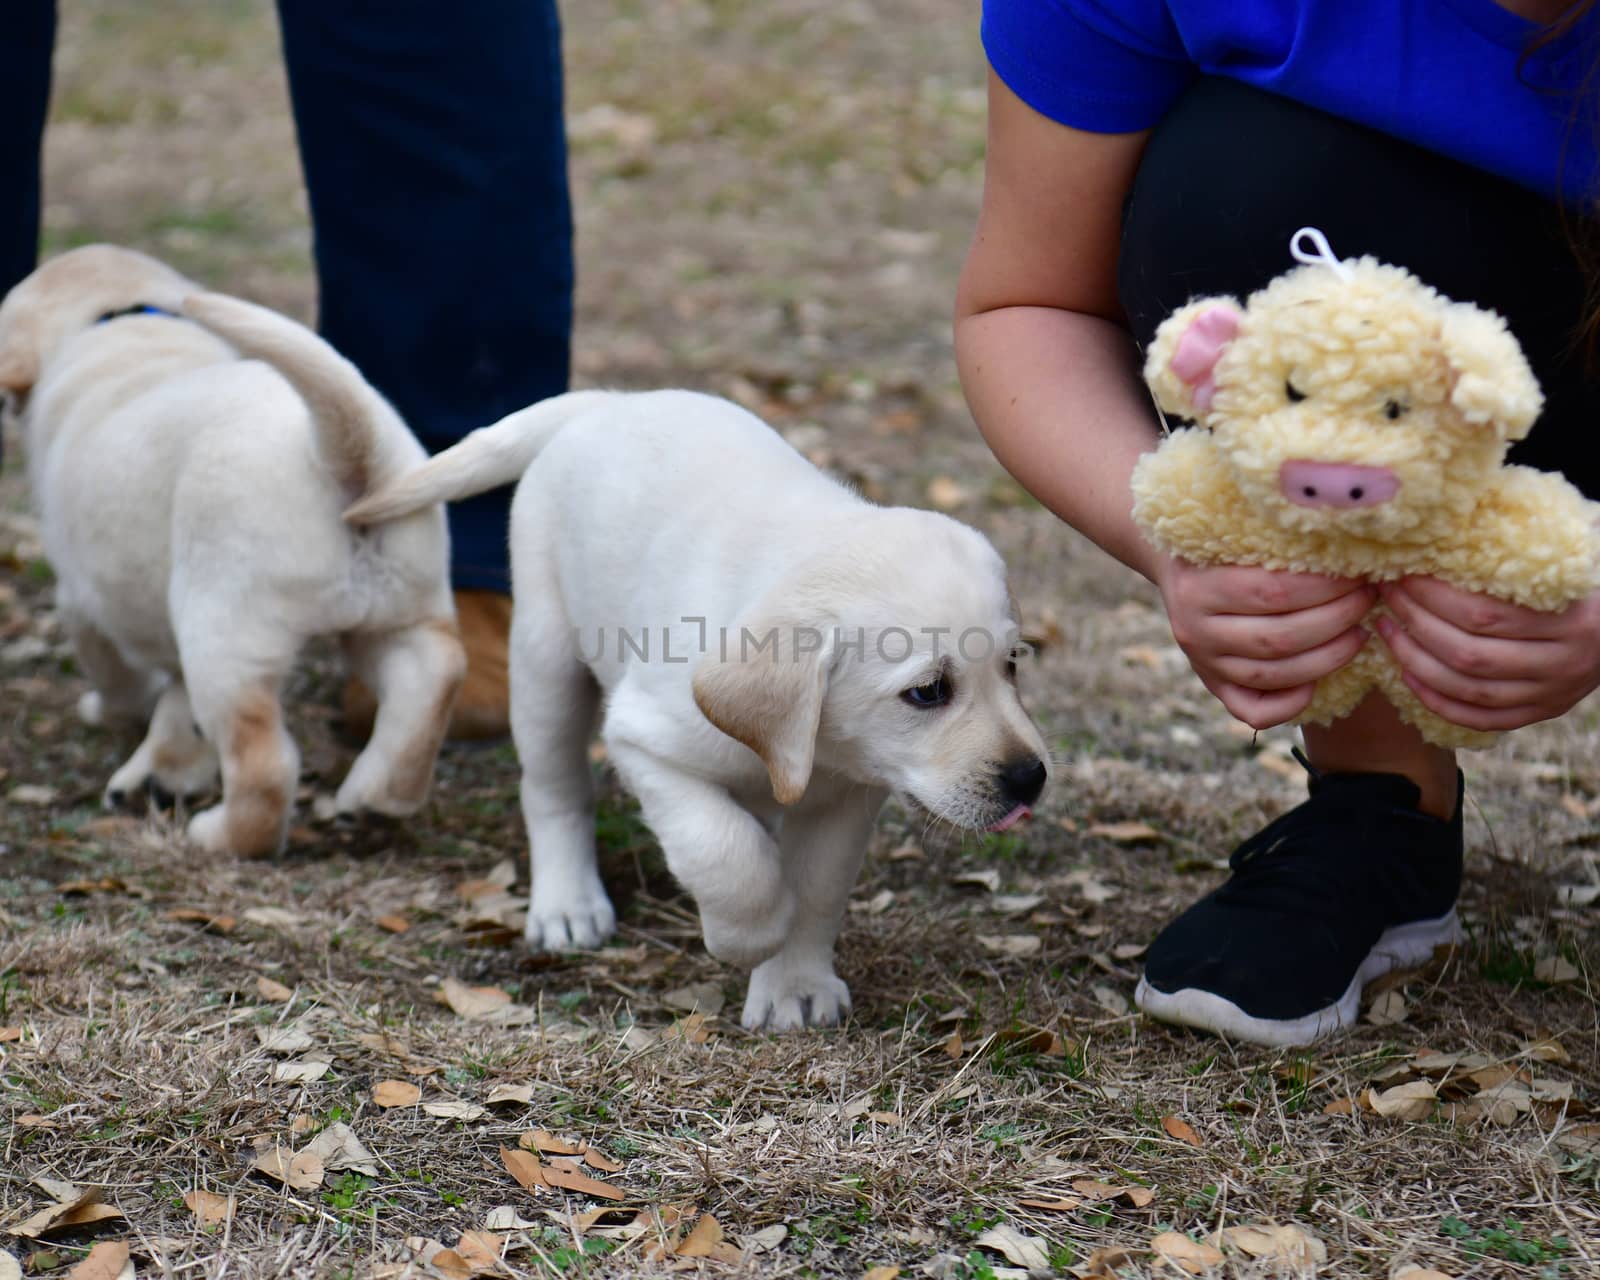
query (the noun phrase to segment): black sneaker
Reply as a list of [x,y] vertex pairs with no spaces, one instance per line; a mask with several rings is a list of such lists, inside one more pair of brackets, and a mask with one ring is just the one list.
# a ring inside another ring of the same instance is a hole
[[1399,774],[1319,773],[1311,769],[1310,798],[1240,845],[1230,859],[1233,876],[1166,927],[1151,946],[1135,999],[1140,1009],[1157,1020],[1194,1026],[1234,1038],[1276,1046],[1308,1044],[1356,1021],[1362,985],[1393,969],[1426,962],[1436,946],[1457,941],[1461,934],[1455,908],[1460,885],[1463,849],[1461,780],[1454,817],[1446,822],[1418,811],[1418,786]]

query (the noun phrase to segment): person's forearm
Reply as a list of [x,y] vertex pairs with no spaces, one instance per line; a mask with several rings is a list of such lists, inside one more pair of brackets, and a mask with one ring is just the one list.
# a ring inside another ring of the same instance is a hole
[[1153,579],[1158,556],[1132,523],[1129,478],[1137,458],[1159,440],[1152,403],[1138,375],[1136,351],[1126,331],[1107,319],[1049,308],[1020,306],[958,316],[954,336],[962,385],[980,430],[999,461],[1040,502],[1115,557]]

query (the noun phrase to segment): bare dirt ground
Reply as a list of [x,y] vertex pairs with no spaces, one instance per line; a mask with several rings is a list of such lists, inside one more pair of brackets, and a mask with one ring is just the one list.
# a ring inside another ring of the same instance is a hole
[[[942,505],[987,531],[1010,561],[1029,625],[1047,641],[1024,679],[1059,762],[1042,814],[1020,834],[953,839],[892,808],[881,824],[840,949],[857,1008],[848,1028],[776,1039],[737,1028],[742,978],[711,961],[632,804],[609,783],[600,831],[622,936],[599,954],[530,958],[512,933],[526,879],[511,748],[448,751],[430,810],[405,825],[315,823],[308,802],[335,786],[352,754],[334,733],[338,671],[314,655],[291,691],[305,762],[302,817],[285,856],[266,863],[205,862],[182,844],[171,816],[105,816],[97,797],[130,744],[75,722],[80,682],[56,625],[12,441],[0,513],[0,1277],[62,1268],[175,1276],[629,1275],[904,1276],[1281,1274],[1391,1277],[1410,1264],[1457,1276],[1600,1275],[1600,1033],[1595,1004],[1600,721],[1593,704],[1469,759],[1467,943],[1377,992],[1358,1031],[1305,1052],[1238,1047],[1143,1022],[1128,1003],[1145,945],[1162,922],[1213,884],[1232,844],[1303,794],[1286,732],[1242,736],[1187,672],[1147,588],[1026,501],[988,458],[961,403],[948,344],[948,302],[980,190],[984,103],[975,7],[960,0],[587,0],[566,6],[570,120],[579,238],[578,383],[709,388],[753,404],[810,454],[886,501]],[[104,238],[151,250],[212,285],[312,317],[315,283],[271,8],[264,0],[66,0],[48,159],[47,251]]]

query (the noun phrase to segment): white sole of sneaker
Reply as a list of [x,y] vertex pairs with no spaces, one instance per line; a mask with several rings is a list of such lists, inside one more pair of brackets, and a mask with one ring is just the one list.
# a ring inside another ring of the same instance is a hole
[[1430,960],[1436,947],[1459,942],[1462,932],[1455,909],[1439,918],[1408,923],[1385,931],[1369,953],[1339,1000],[1323,1009],[1290,1021],[1253,1017],[1231,1001],[1212,992],[1187,987],[1171,993],[1155,990],[1142,977],[1135,994],[1135,1003],[1147,1015],[1159,1021],[1195,1027],[1230,1038],[1275,1047],[1305,1046],[1354,1023],[1358,1017],[1361,992],[1366,984],[1395,969],[1418,965]]

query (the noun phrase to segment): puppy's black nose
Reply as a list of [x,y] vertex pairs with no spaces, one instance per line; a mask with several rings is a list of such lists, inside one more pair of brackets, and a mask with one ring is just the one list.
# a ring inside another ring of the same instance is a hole
[[1046,767],[1042,760],[1032,756],[1013,761],[1002,768],[999,777],[1000,788],[1003,796],[1014,804],[1032,805],[1042,791],[1047,777]]

